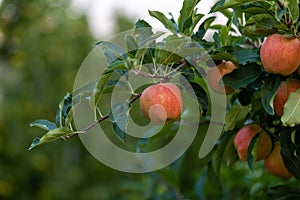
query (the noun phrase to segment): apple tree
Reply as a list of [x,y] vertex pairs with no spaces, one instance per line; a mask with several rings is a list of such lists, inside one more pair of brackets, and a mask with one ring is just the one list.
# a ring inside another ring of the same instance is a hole
[[[130,115],[138,123],[146,126],[149,122],[141,112],[138,102],[144,90],[151,85],[170,82],[173,78],[182,77],[186,80],[198,102],[201,115],[197,118],[193,115],[196,111],[183,108],[181,118],[188,123],[196,123],[199,127],[194,141],[186,153],[174,164],[158,172],[163,176],[170,187],[171,194],[178,199],[189,198],[219,197],[227,195],[233,198],[264,197],[295,198],[300,196],[300,189],[291,185],[299,185],[300,171],[300,67],[300,20],[299,11],[300,5],[298,0],[250,0],[218,0],[207,16],[196,8],[200,0],[185,0],[177,20],[158,11],[149,11],[150,15],[160,21],[170,33],[161,40],[162,32],[157,31],[148,23],[141,19],[136,22],[133,32],[124,37],[125,49],[115,43],[103,41],[96,44],[104,53],[106,61],[104,72],[95,80],[66,95],[59,104],[55,120],[36,120],[30,124],[43,129],[47,132],[41,137],[34,139],[29,149],[60,138],[67,140],[79,135],[87,134],[96,126],[103,124],[108,133],[109,138],[116,136],[115,143],[130,151],[137,152],[152,151],[170,142],[175,136],[180,124],[175,120],[165,124],[158,134],[148,139],[131,137],[126,131]],[[95,120],[78,130],[73,120],[77,107],[83,100],[88,98]],[[208,129],[208,125],[221,127],[222,131],[210,152],[203,158],[199,159],[197,153],[205,137],[211,137],[202,132]],[[212,121],[213,100],[210,93],[216,93],[226,98],[226,113],[224,122]],[[127,101],[113,105],[107,103],[112,97],[108,95],[118,88],[125,90],[131,95]],[[126,77],[128,72],[145,79],[151,79],[151,83],[134,89]],[[185,82],[180,79],[176,84],[181,90],[183,97],[183,103],[191,91],[185,87]],[[187,50],[200,47],[206,51],[191,57]],[[217,24],[215,14],[224,15],[227,20],[226,24]],[[250,180],[237,182],[229,181],[230,178]],[[157,98],[158,92],[153,92],[153,102]],[[161,104],[167,109],[171,104]],[[143,112],[147,114],[148,110],[143,107]],[[204,53],[210,59],[203,58]],[[226,186],[227,182],[233,185]]]

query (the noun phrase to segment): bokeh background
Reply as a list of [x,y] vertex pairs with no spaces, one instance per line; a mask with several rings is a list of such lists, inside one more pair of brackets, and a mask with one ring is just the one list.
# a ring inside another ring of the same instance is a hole
[[[68,141],[59,140],[28,151],[29,146],[34,138],[43,135],[40,129],[30,128],[29,123],[37,119],[54,119],[58,103],[67,91],[71,91],[76,73],[84,59],[93,48],[95,43],[111,34],[132,28],[135,21],[140,17],[150,19],[147,13],[147,9],[165,12],[179,12],[182,2],[177,0],[172,7],[170,3],[158,1],[149,2],[142,7],[141,3],[134,5],[135,1],[113,1],[116,9],[108,6],[110,1],[96,1],[32,0],[28,1],[20,0],[1,0],[0,5],[0,199],[14,199],[19,200],[40,199],[44,200],[51,199],[145,199],[178,199],[182,197],[178,192],[178,187],[194,199],[215,198],[232,199],[247,194],[256,193],[261,186],[260,181],[262,171],[257,170],[249,176],[249,171],[246,165],[235,166],[235,170],[224,169],[223,181],[225,188],[222,193],[216,188],[206,183],[206,160],[197,160],[197,153],[199,146],[190,149],[180,161],[169,167],[160,171],[146,174],[131,174],[119,172],[105,166],[91,156],[81,143],[77,136]],[[186,162],[185,168],[177,169],[180,162]],[[273,178],[266,176],[263,180],[272,182]],[[149,22],[156,28],[155,19]],[[208,0],[202,6],[207,10]],[[129,7],[127,11],[123,10],[125,3]],[[256,185],[250,190],[249,185]],[[109,12],[106,16],[99,14]],[[173,13],[175,17],[179,14]]]

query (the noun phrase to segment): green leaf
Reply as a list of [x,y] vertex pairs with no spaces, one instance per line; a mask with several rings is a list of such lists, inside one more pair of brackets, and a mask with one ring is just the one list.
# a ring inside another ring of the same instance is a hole
[[269,198],[272,199],[291,199],[289,200],[296,199],[300,199],[300,191],[298,187],[293,187],[286,185],[276,185],[278,186],[271,187],[266,190],[266,192]]
[[138,45],[136,41],[134,36],[130,35],[126,35],[125,38],[127,50],[128,52],[135,51],[138,49]]
[[150,38],[153,34],[152,28],[146,21],[142,20],[138,20],[135,25],[136,29],[135,27],[134,35],[135,34],[137,38],[137,43],[140,48],[144,42]]
[[292,20],[293,23],[296,23],[298,21],[299,17],[299,0],[291,0],[287,1],[288,6],[287,4],[287,6],[289,11],[289,15]]
[[287,101],[284,105],[284,113],[282,117],[281,116],[281,120],[284,126],[290,126],[292,127],[298,124],[300,124],[300,89],[298,89],[298,90],[290,94]]
[[235,46],[235,47],[232,48],[232,54],[237,58],[238,62],[238,64],[243,65],[247,64],[248,63],[254,63],[260,61],[260,59],[259,50],[254,48],[243,48]]
[[256,159],[258,151],[258,150],[260,143],[261,136],[263,132],[259,132],[261,133],[256,134],[252,139],[248,147],[247,154],[247,163],[251,171],[255,170],[254,169],[254,166]]
[[129,66],[126,62],[125,60],[115,60],[117,61],[113,62],[107,66],[105,70],[102,75],[108,74],[113,72],[117,70],[129,70],[129,69],[128,65]]
[[222,61],[222,60],[231,61],[235,63],[238,63],[237,59],[236,58],[236,57],[229,53],[225,52],[221,52],[217,53],[211,56],[211,57],[213,60],[217,60]]
[[220,36],[221,42],[223,46],[226,46],[230,44],[231,35],[229,35],[229,30],[231,29],[226,26],[223,26],[220,30]]
[[128,85],[127,86],[126,82],[119,80],[109,80],[106,85],[105,87],[105,91],[104,89],[103,93],[109,93],[114,92],[112,91],[116,88],[118,88],[118,90],[129,91],[130,89]]
[[225,132],[220,141],[220,142],[215,151],[213,154],[212,159],[212,167],[214,171],[214,173],[218,176],[216,177],[220,177],[220,172],[221,166],[224,156],[224,149],[225,149],[227,145],[231,145],[234,143],[229,142],[235,135],[231,132]]
[[222,187],[219,176],[216,173],[213,167],[213,165],[212,161],[210,161],[207,166],[207,179],[210,184],[211,186],[212,184],[212,187],[216,189],[221,190]]
[[63,136],[70,134],[71,132],[66,130],[65,128],[56,128],[49,131],[44,135],[40,138],[35,138],[29,148],[29,150],[30,150],[39,145],[49,142],[53,141],[62,137]]
[[117,105],[112,106],[109,117],[109,119],[113,124],[113,128],[115,133],[119,139],[123,142],[125,142],[127,125],[128,125],[129,109],[130,111],[131,106],[129,103],[125,102],[126,103],[115,104]]
[[294,136],[296,130],[293,129],[295,128],[287,127],[282,127],[281,130],[280,140],[281,150],[281,154],[285,165],[289,172],[293,175],[298,179],[300,178],[300,159],[295,153],[297,146],[293,141],[293,134]]
[[214,10],[214,11],[218,11],[229,8],[233,8],[243,5],[247,4],[251,2],[263,1],[261,0],[225,0],[223,5],[219,6],[216,6]]
[[186,90],[188,94],[193,95],[193,91],[194,92],[197,98],[198,102],[200,106],[201,112],[201,114],[205,115],[208,110],[209,105],[208,104],[209,102],[206,91],[197,83],[192,81],[189,81],[190,84],[193,90],[194,91]]
[[108,81],[110,77],[110,74],[105,74],[107,75],[102,75],[97,81],[93,91],[90,97],[89,102],[91,108],[94,109],[95,116],[94,117],[96,120],[97,118],[96,114],[97,106],[102,97],[103,93],[103,92]]
[[122,48],[117,45],[110,42],[104,41],[102,41],[96,44],[102,47],[106,60],[106,63],[109,65],[114,62],[120,60],[124,60],[127,56],[126,52]]
[[191,25],[192,21],[190,17],[191,17],[194,12],[193,11],[195,7],[200,1],[201,0],[184,0],[182,8],[180,12],[180,17],[179,15],[178,21],[179,31],[183,33],[184,33],[185,30],[184,27],[190,27],[190,25],[186,22],[190,21],[189,22]]
[[250,111],[250,107],[246,107],[236,104],[234,104],[229,110],[225,118],[225,122],[224,131],[230,131],[234,129],[237,125],[237,124],[242,123],[245,121],[246,117]]
[[53,129],[57,128],[57,125],[54,123],[47,120],[37,120],[31,123],[30,124],[31,127],[38,127],[47,131],[49,131]]
[[248,84],[256,80],[260,75],[262,73],[261,68],[260,66],[254,63],[251,63],[244,65],[234,70],[231,73],[227,74],[223,77],[223,81],[224,85],[229,86],[230,86],[235,89],[244,88],[246,88]]
[[272,34],[277,32],[280,30],[288,30],[287,26],[284,24],[277,21],[275,17],[269,14],[258,14],[250,17],[246,24],[245,28],[243,30],[244,33],[251,36],[263,36]]
[[269,75],[265,80],[262,86],[261,92],[261,96],[262,104],[265,110],[268,114],[273,115],[274,113],[273,103],[274,97],[278,88],[280,84],[281,80],[280,76],[274,75]]
[[72,97],[70,93],[67,93],[61,101],[58,107],[56,115],[56,123],[59,127],[63,127],[65,124],[65,120],[68,114],[72,107]]
[[204,20],[204,22],[200,24],[200,25],[197,32],[191,37],[194,39],[198,39],[202,40],[205,34],[209,28],[212,23],[213,23],[216,18],[217,17],[213,16],[211,17],[210,17]]
[[149,11],[149,14],[153,17],[157,19],[164,25],[166,29],[174,31],[176,31],[173,23],[172,20],[168,19],[164,14],[158,11]]

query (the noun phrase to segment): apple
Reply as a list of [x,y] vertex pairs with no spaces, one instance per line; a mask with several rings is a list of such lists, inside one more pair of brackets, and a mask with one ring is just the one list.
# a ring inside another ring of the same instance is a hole
[[[250,143],[254,136],[262,131],[262,129],[259,125],[255,124],[249,124],[240,129],[234,139],[234,145],[237,151],[240,160],[242,161],[246,161],[247,159],[247,153]],[[256,162],[257,161],[264,159],[268,156],[272,149],[272,143],[271,139],[267,133],[263,131],[261,136],[257,154],[256,158]]]
[[280,84],[279,88],[278,88],[274,98],[273,104],[274,110],[279,116],[282,116],[284,112],[284,105],[288,99],[291,93],[299,89],[300,87],[300,81],[296,79],[287,79],[286,81],[282,81]]
[[273,34],[268,36],[261,46],[260,52],[260,56],[263,66],[267,72],[276,74],[280,74],[286,76],[291,74],[296,71],[300,64],[300,41],[298,38],[290,37],[278,34]]
[[220,85],[220,82],[223,76],[227,74],[232,72],[235,69],[239,67],[234,63],[230,61],[227,61],[223,60],[222,63],[214,67],[208,67],[206,71],[207,75],[207,81],[210,88],[216,92],[226,94],[230,94],[234,92],[234,90],[232,87],[228,86],[224,86]]
[[281,155],[281,148],[279,143],[276,143],[273,150],[272,151],[268,157],[264,160],[264,164],[266,171],[278,177],[284,178],[288,178],[292,177],[288,170],[285,166]]
[[157,124],[170,123],[178,120],[181,114],[182,110],[182,97],[179,88],[175,84],[171,83],[160,83],[151,86],[145,89],[142,93],[140,99],[140,108],[145,117],[152,121],[153,123]]

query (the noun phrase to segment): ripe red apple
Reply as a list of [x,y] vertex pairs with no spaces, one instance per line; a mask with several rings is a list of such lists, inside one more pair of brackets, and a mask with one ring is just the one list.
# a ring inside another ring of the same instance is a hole
[[182,110],[182,97],[179,88],[175,84],[171,83],[159,83],[161,84],[156,84],[149,87],[144,90],[141,95],[140,100],[140,106],[141,110],[146,117],[154,123],[158,124],[169,123],[178,120],[181,114]]
[[282,178],[288,178],[292,177],[288,170],[285,166],[280,152],[281,148],[279,143],[278,143],[276,144],[275,144],[274,148],[270,154],[264,161],[265,168],[269,173]]
[[223,76],[227,74],[232,72],[235,69],[239,67],[234,63],[230,61],[221,61],[223,62],[215,67],[208,67],[206,71],[208,84],[213,91],[220,93],[230,94],[235,91],[234,90],[232,87],[228,86],[224,86],[220,85],[220,82]]
[[261,61],[266,71],[270,73],[279,74],[286,76],[292,74],[299,67],[300,63],[300,41],[298,38],[290,37],[278,34],[272,34],[266,38],[261,47],[260,51],[260,55]]
[[[247,160],[247,152],[251,141],[255,135],[259,133],[263,129],[258,125],[254,124],[250,124],[245,126],[237,133],[237,134],[234,140],[234,145],[237,150],[239,158],[242,162]],[[262,160],[263,159],[267,157],[271,151],[272,147],[272,142],[268,134],[263,131],[262,135],[261,136],[257,154],[256,161]]]
[[299,89],[300,87],[300,81],[296,79],[288,79],[287,81],[283,81],[281,82],[279,87],[274,98],[273,104],[274,110],[279,116],[282,116],[284,111],[284,105],[288,99],[291,93]]

